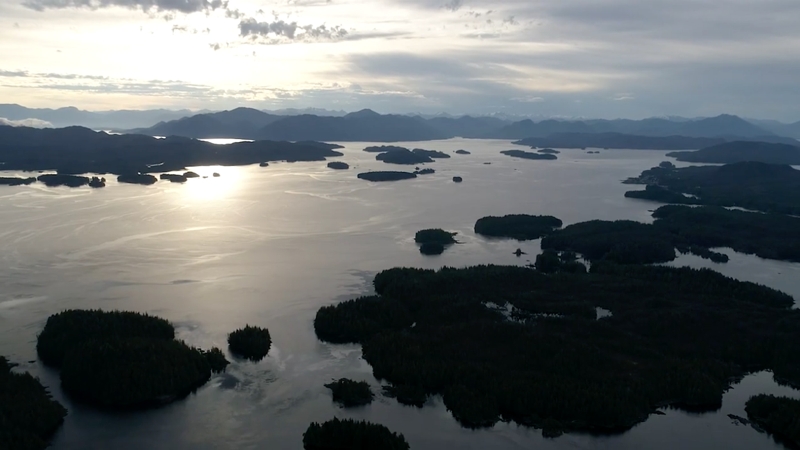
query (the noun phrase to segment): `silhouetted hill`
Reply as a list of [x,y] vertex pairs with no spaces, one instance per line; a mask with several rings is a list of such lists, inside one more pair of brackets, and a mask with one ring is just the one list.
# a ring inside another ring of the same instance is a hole
[[212,138],[224,138],[257,139],[261,129],[267,125],[283,118],[282,116],[273,115],[251,108],[239,108],[232,110],[215,113],[201,114],[168,122],[161,122],[150,128],[131,130],[132,133],[154,136],[179,136],[199,139]]
[[369,110],[365,110],[342,117],[324,117],[312,115],[303,115],[283,118],[263,128],[258,135],[262,139],[295,141],[300,140],[337,141],[365,141],[382,142],[415,141],[446,139],[450,136],[435,129],[427,123],[424,119],[399,115],[381,115]]
[[459,118],[455,118],[439,117],[428,119],[427,123],[442,133],[452,137],[475,138],[480,138],[510,124],[506,121],[492,117],[478,117],[464,116]]
[[65,127],[78,125],[96,129],[126,129],[150,126],[154,123],[174,120],[198,113],[187,110],[178,110],[174,111],[161,109],[151,110],[125,110],[92,112],[80,110],[73,107],[68,107],[56,109],[34,109],[15,104],[0,104],[0,117],[12,120],[37,119],[46,121],[57,127]]
[[0,158],[4,170],[56,170],[63,174],[98,173],[133,174],[149,172],[164,172],[181,170],[188,166],[253,164],[265,161],[322,161],[327,157],[343,155],[323,145],[265,141],[247,142],[221,146],[182,137],[159,139],[142,135],[111,135],[79,127],[52,129],[0,126]]
[[776,134],[789,137],[796,139],[800,139],[800,122],[790,123],[788,124],[772,120],[758,120],[750,119],[749,121],[755,125]]
[[547,120],[536,123],[529,119],[510,124],[492,133],[488,137],[503,139],[520,139],[530,137],[544,137],[556,133],[563,133],[567,132],[578,133],[591,133],[595,131],[592,127],[581,121],[569,121]]
[[774,164],[800,165],[800,147],[791,145],[759,142],[735,141],[712,146],[691,152],[671,152],[667,156],[675,157],[678,161],[708,163],[719,163],[726,164],[740,162],[751,161]]

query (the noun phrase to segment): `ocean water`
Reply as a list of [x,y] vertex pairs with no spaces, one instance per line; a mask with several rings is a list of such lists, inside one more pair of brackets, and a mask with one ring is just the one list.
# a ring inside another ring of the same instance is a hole
[[[311,322],[318,307],[370,293],[372,277],[380,270],[401,266],[433,268],[482,264],[528,264],[539,251],[539,241],[519,242],[481,238],[472,232],[473,223],[482,216],[521,213],[555,215],[567,224],[592,219],[651,221],[650,212],[659,204],[624,198],[624,192],[633,188],[619,182],[667,159],[662,151],[604,150],[597,154],[565,149],[556,161],[533,161],[510,158],[498,152],[516,147],[505,141],[453,139],[400,145],[451,152],[452,158],[425,165],[437,173],[395,183],[370,183],[356,178],[357,173],[369,170],[413,170],[376,161],[373,155],[360,150],[370,143],[347,144],[340,159],[350,164],[351,170],[337,171],[326,168],[326,162],[270,163],[270,167],[199,167],[191,169],[206,177],[175,185],[164,181],[151,186],[119,185],[111,179],[106,188],[1,187],[0,198],[0,353],[39,377],[71,411],[53,442],[53,449],[300,449],[303,433],[310,422],[346,416],[381,423],[405,435],[413,449],[709,449],[778,449],[780,445],[749,427],[735,425],[726,414],[744,415],[744,403],[750,395],[762,392],[798,396],[797,392],[775,384],[769,372],[750,375],[726,394],[722,410],[699,416],[669,409],[621,435],[600,437],[576,434],[545,440],[538,430],[502,423],[489,430],[461,429],[438,398],[422,409],[406,407],[379,395],[371,406],[346,411],[335,406],[323,384],[335,378],[350,377],[378,385],[357,346],[329,345],[316,340]],[[246,324],[268,326],[274,342],[269,356],[258,364],[234,359],[228,370],[186,399],[158,410],[110,415],[71,402],[59,389],[58,374],[36,362],[35,340],[48,315],[70,308],[120,309],[147,312],[167,318],[175,324],[180,338],[195,346],[226,348],[227,333]],[[728,264],[715,264],[690,256],[680,257],[673,265],[707,266],[733,277],[776,287],[800,299],[800,265],[765,260],[724,250],[732,257]],[[459,242],[437,258],[420,255],[412,239],[417,229],[438,227],[457,232]],[[472,155],[453,155],[456,149],[467,149]],[[512,254],[519,247],[528,254],[519,258]],[[463,176],[463,184],[452,183],[452,176]]]

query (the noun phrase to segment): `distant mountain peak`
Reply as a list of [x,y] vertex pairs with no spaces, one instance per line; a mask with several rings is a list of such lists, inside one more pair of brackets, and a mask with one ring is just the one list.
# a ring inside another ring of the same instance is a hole
[[348,118],[356,118],[358,119],[374,117],[378,117],[381,115],[376,112],[370,109],[364,109],[359,111],[347,114],[343,117]]

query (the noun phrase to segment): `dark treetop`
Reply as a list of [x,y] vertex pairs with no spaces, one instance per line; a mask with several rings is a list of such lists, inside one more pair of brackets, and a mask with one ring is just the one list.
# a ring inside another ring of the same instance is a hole
[[537,216],[521,214],[513,214],[500,217],[490,216],[479,219],[475,224],[474,231],[478,234],[493,237],[502,237],[516,239],[521,241],[538,239],[552,232],[563,225],[561,220],[552,216]]
[[271,337],[267,328],[253,327],[248,325],[246,327],[237,330],[231,333],[228,338],[229,347],[232,353],[237,354],[254,361],[258,361],[264,358],[268,354],[271,347]]
[[[792,309],[794,302],[790,296],[759,285],[733,280],[712,271],[654,266],[622,266],[598,262],[589,274],[558,272],[548,275],[529,268],[488,266],[443,270],[393,269],[379,273],[373,282],[378,296],[362,298],[320,308],[313,323],[319,339],[334,343],[362,343],[364,359],[372,366],[375,377],[412,392],[443,396],[444,404],[464,426],[487,427],[502,419],[543,428],[548,436],[571,430],[623,431],[644,420],[658,408],[667,405],[694,410],[718,409],[732,380],[749,372],[770,369],[785,382],[800,383],[800,312]],[[596,306],[613,312],[612,316],[596,321]],[[506,304],[514,306],[508,316]],[[502,308],[489,308],[488,301]]]
[[783,441],[788,443],[793,448],[800,448],[800,400],[761,394],[750,398],[746,405],[745,410],[749,419]]
[[[788,214],[800,215],[800,172],[787,165],[776,165],[754,162],[743,162],[721,166],[698,166],[674,169],[658,167],[644,171],[639,177],[626,180],[627,184],[638,184],[655,185],[659,188],[642,191],[631,191],[626,193],[626,197],[687,204],[717,205]],[[692,197],[682,196],[689,193]]]
[[363,421],[359,422],[349,419],[340,420],[335,418],[322,424],[312,423],[303,435],[303,445],[305,450],[406,450],[410,448],[402,434],[394,433],[384,426]]
[[352,407],[361,406],[369,404],[373,401],[374,396],[368,383],[363,381],[357,382],[346,378],[342,378],[337,381],[326,384],[324,386],[332,391],[333,401],[338,403],[347,408]]
[[54,400],[46,389],[36,378],[27,373],[14,373],[10,370],[14,367],[4,357],[0,356],[0,448],[11,450],[43,450],[48,447],[48,440],[62,424],[67,411],[61,404]]

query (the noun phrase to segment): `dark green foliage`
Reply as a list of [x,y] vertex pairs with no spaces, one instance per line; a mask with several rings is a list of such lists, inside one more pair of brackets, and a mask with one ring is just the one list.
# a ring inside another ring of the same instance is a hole
[[768,395],[758,395],[749,399],[746,405],[745,410],[749,419],[780,439],[787,442],[794,447],[800,447],[800,400]]
[[327,167],[329,168],[337,170],[346,170],[350,167],[347,163],[339,161],[328,162]]
[[433,242],[427,242],[420,245],[419,248],[420,253],[424,255],[431,256],[441,255],[445,251],[445,246],[439,243]]
[[418,175],[423,175],[434,174],[435,172],[435,170],[431,168],[424,168],[426,169],[417,170],[416,169],[414,173]]
[[88,183],[90,187],[94,188],[98,188],[105,187],[106,185],[106,179],[103,177],[91,177],[90,181]]
[[[700,411],[718,408],[730,381],[751,371],[770,370],[787,383],[800,383],[800,311],[792,310],[792,297],[756,284],[736,281],[709,270],[653,266],[619,265],[604,261],[593,264],[591,273],[568,273],[562,270],[552,275],[521,267],[482,266],[463,269],[393,269],[379,273],[373,283],[381,297],[367,297],[320,309],[314,323],[319,339],[334,342],[360,342],[376,377],[390,382],[397,396],[402,392],[421,405],[428,395],[442,394],[447,409],[465,426],[482,427],[503,419],[547,429],[549,436],[570,430],[617,431],[628,429],[665,404]],[[486,305],[513,305],[509,318]],[[614,312],[612,316],[596,321],[595,306]],[[559,258],[564,265],[575,261],[566,255]]]
[[554,154],[552,155],[560,154],[560,152],[551,148],[546,148],[538,150],[538,153],[547,154]]
[[67,411],[61,404],[54,400],[38,380],[28,373],[20,374],[10,372],[13,366],[4,357],[0,356],[0,449],[17,450],[44,450],[48,445],[48,440],[62,424]]
[[362,151],[373,153],[384,153],[392,151],[400,151],[405,150],[407,151],[410,150],[404,147],[389,145],[382,145],[380,146],[371,146],[367,147]]
[[[643,172],[639,177],[626,180],[626,184],[635,184],[658,185],[660,189],[651,188],[644,191],[634,191],[626,193],[626,197],[646,199],[663,202],[736,207],[774,213],[800,215],[800,171],[794,169],[790,166],[768,164],[756,162],[743,162],[721,166],[695,166],[675,169],[653,168]],[[688,194],[695,197],[687,197],[682,194]],[[670,191],[669,195],[662,190]]]
[[254,361],[258,361],[264,358],[269,352],[271,345],[271,338],[269,332],[266,328],[254,327],[247,325],[245,328],[236,330],[229,335],[228,340],[230,350],[235,354],[240,355]]
[[180,341],[144,338],[131,338],[117,339],[88,340],[70,350],[64,359],[61,374],[62,388],[76,399],[101,407],[126,409],[158,406],[185,396],[208,381],[211,375],[211,368],[203,353]]
[[546,273],[554,273],[558,271],[561,267],[562,263],[560,258],[557,252],[550,250],[546,250],[537,256],[535,262],[535,268],[541,272]]
[[512,157],[533,160],[556,160],[557,158],[556,154],[544,153],[536,153],[519,150],[506,150],[499,153]]
[[594,261],[603,259],[625,264],[640,264],[666,262],[676,258],[675,247],[685,253],[692,253],[715,262],[727,262],[728,256],[708,250],[717,247],[730,247],[738,252],[775,260],[800,261],[800,219],[783,215],[755,213],[716,207],[692,207],[669,205],[656,209],[653,216],[656,220],[652,225],[629,221],[590,221],[571,225],[544,238],[542,242],[543,249],[577,252]]
[[126,183],[133,184],[150,185],[154,184],[158,181],[153,175],[147,174],[140,174],[126,174],[120,175],[117,179],[119,183]]
[[390,398],[395,398],[400,404],[422,408],[427,400],[428,395],[422,388],[417,385],[403,384],[395,386],[384,386],[383,389],[384,395]]
[[200,351],[206,359],[212,372],[217,373],[224,372],[226,368],[230,363],[225,357],[224,353],[218,348],[215,347],[208,351]]
[[402,434],[394,433],[384,426],[370,423],[365,421],[358,422],[350,419],[340,420],[335,418],[322,424],[312,423],[303,435],[304,450],[406,450],[410,448]]
[[357,177],[364,180],[373,182],[396,181],[417,178],[416,174],[407,172],[391,171],[375,171],[371,172],[360,173]]
[[441,229],[426,229],[418,231],[415,235],[415,242],[419,244],[434,243],[445,245],[453,244],[457,242],[453,237],[458,233],[452,232],[448,232]]
[[346,378],[342,378],[337,381],[324,385],[331,390],[333,395],[333,401],[338,403],[347,408],[352,407],[361,406],[369,404],[373,401],[374,396],[368,383],[363,381],[357,382]]
[[425,156],[435,159],[446,159],[451,158],[449,154],[440,151],[426,150],[417,148],[412,150],[413,153],[418,155]]
[[54,187],[56,186],[79,187],[84,186],[89,184],[90,178],[82,176],[57,174],[44,174],[46,175],[41,175],[36,179],[48,186]]
[[37,352],[39,357],[46,365],[60,367],[67,352],[72,348],[88,340],[96,340],[101,341],[116,338],[123,338],[134,337],[170,340],[174,339],[174,328],[169,322],[163,319],[139,313],[114,311],[106,312],[99,310],[68,310],[49,317],[43,330],[38,337],[37,344]]
[[10,177],[0,177],[0,185],[16,186],[21,185],[29,185],[36,182],[38,180],[33,177],[26,178]]
[[479,219],[475,224],[474,231],[478,234],[493,237],[503,237],[510,238],[522,241],[538,239],[551,233],[563,225],[562,221],[552,216],[536,216],[530,215],[518,214],[516,215],[508,215],[501,217],[490,216]]
[[[385,329],[395,329],[399,330],[409,328],[413,323],[409,312],[404,308],[394,303],[385,303],[380,297],[363,297],[356,300],[350,300],[334,306],[328,306],[320,308],[317,313],[314,322],[315,332],[319,339],[333,343],[359,343]],[[340,323],[347,323],[348,327],[343,327]]]

